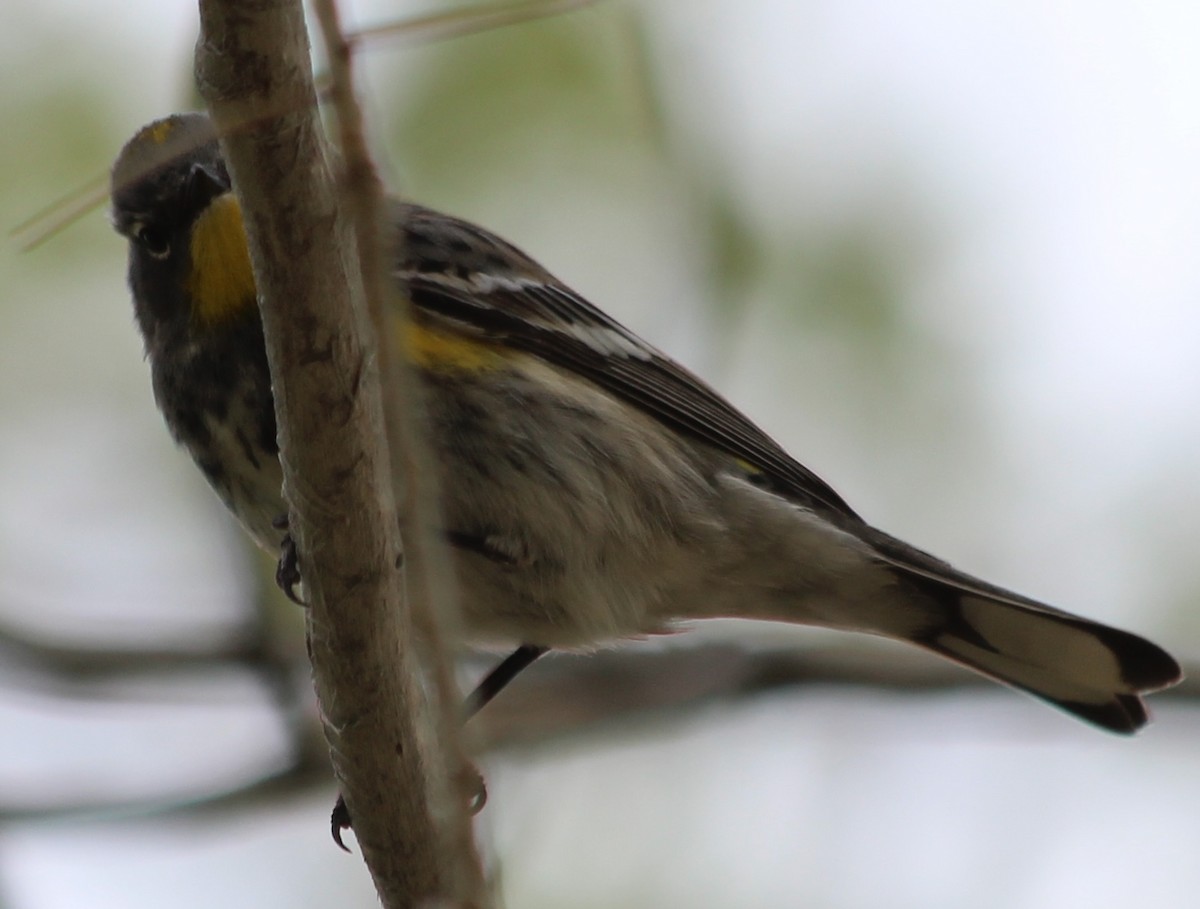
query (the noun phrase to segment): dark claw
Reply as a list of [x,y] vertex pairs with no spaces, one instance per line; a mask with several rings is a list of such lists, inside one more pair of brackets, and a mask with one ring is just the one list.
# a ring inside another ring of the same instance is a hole
[[290,534],[285,534],[280,545],[280,557],[278,562],[275,576],[276,584],[291,601],[302,606],[306,605],[295,590],[301,581],[301,576],[299,568],[299,556],[295,543]]
[[[343,796],[339,795],[332,811],[330,821],[332,838],[339,848],[348,853],[352,852],[343,841],[343,831],[352,829],[352,820]],[[486,782],[476,768],[468,767],[465,771],[471,779],[467,780],[474,788],[473,794],[468,802],[468,808],[472,815],[477,815],[486,804],[488,797]]]
[[473,793],[468,802],[468,809],[472,816],[479,814],[486,805],[488,798],[488,793],[486,781],[482,774],[474,766],[468,766],[465,770],[469,777],[468,783],[474,787]]
[[[519,647],[489,672],[466,699],[462,708],[464,721],[470,718],[489,702],[522,671],[547,652],[548,647],[526,644]],[[352,820],[344,798],[339,795],[331,814],[331,833],[336,844],[346,852],[351,852],[343,842],[342,831],[352,829]],[[472,766],[464,770],[473,778],[468,782],[475,788],[467,806],[474,816],[485,807],[488,797],[486,781],[476,768]],[[295,549],[288,536],[284,542],[284,557],[280,561],[280,568],[277,579],[282,575],[289,545],[294,558]]]
[[343,796],[339,795],[331,814],[331,836],[339,848],[348,853],[352,852],[344,843],[342,835],[343,831],[352,829],[352,821]]

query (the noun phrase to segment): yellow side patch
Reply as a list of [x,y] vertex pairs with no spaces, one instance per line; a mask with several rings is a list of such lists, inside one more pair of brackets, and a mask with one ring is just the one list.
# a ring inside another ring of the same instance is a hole
[[757,476],[762,475],[763,471],[759,468],[750,462],[740,458],[735,458],[735,463],[750,476]]
[[411,361],[417,366],[432,372],[470,372],[498,368],[506,363],[507,357],[493,345],[410,322],[405,328],[401,340],[403,349]]
[[197,219],[193,227],[190,244],[191,266],[187,287],[191,298],[193,320],[210,325],[243,312],[246,306],[256,306],[256,287],[239,203],[233,193],[227,193],[213,200]]

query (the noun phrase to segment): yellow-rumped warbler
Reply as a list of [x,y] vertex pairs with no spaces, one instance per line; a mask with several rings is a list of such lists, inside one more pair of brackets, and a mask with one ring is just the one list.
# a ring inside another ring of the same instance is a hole
[[[413,205],[396,203],[395,217],[402,239],[393,271],[415,304],[405,348],[420,375],[441,482],[445,531],[454,548],[465,622],[472,641],[569,648],[664,630],[680,618],[747,617],[868,632],[910,642],[1117,732],[1134,732],[1148,719],[1141,694],[1177,683],[1181,669],[1170,655],[1143,638],[1074,616],[972,577],[868,525],[829,487],[699,379],[590,304],[519,250],[478,226]],[[283,502],[270,377],[240,209],[209,118],[187,113],[145,126],[122,150],[111,173],[115,229],[129,239],[129,284],[151,366],[156,400],[174,437],[187,448],[217,493],[261,545],[278,553]]]

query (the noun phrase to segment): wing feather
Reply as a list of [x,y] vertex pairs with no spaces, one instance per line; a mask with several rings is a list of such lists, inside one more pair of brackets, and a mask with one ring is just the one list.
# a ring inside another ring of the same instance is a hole
[[484,229],[413,206],[405,206],[406,235],[397,276],[406,282],[419,317],[447,322],[575,373],[676,430],[755,468],[770,488],[806,506],[834,513],[857,524],[861,520],[837,493],[695,375],[667,357],[565,285],[520,251]]

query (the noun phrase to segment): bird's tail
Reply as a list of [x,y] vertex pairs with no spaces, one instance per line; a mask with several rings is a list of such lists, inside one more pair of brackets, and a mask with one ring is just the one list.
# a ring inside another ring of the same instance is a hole
[[946,609],[946,620],[936,633],[914,642],[996,680],[1027,692],[1093,724],[1119,733],[1132,733],[1147,723],[1148,713],[1141,695],[1172,685],[1182,677],[1175,660],[1156,645],[1136,635],[1093,622],[995,598],[958,593]]
[[1095,725],[1124,734],[1135,732],[1147,722],[1148,712],[1141,695],[1174,685],[1183,677],[1178,663],[1163,649],[1142,637],[1061,611],[970,577],[934,558],[880,533],[872,542],[877,552],[911,585],[937,605],[938,620],[930,623],[910,639],[916,644],[1003,683],[1025,691]]

